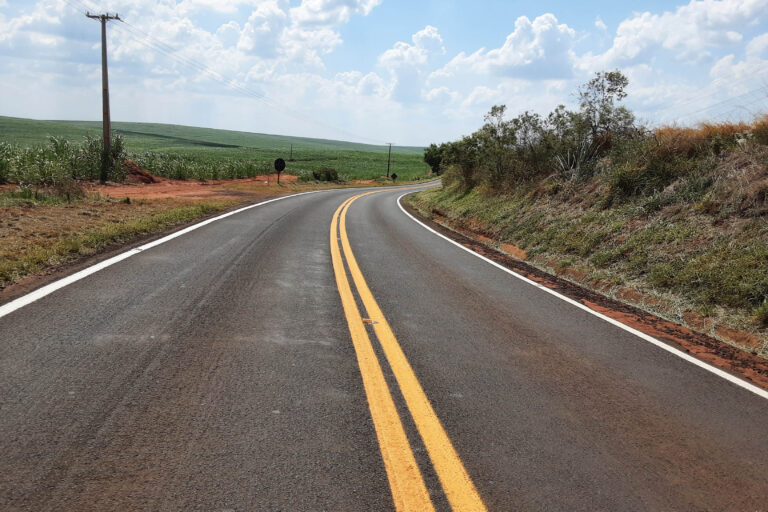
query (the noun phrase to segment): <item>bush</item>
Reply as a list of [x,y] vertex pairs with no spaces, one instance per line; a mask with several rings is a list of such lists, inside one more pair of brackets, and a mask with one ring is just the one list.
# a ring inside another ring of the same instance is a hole
[[606,180],[613,194],[619,197],[629,197],[637,195],[658,193],[678,179],[692,174],[699,164],[699,161],[680,155],[674,151],[669,151],[669,146],[660,145],[650,140],[646,140],[633,147],[622,149],[620,153],[614,153],[616,161],[606,170]]
[[312,171],[313,178],[318,181],[323,181],[328,182],[335,181],[339,181],[339,176],[337,170],[335,169],[323,166],[320,169]]

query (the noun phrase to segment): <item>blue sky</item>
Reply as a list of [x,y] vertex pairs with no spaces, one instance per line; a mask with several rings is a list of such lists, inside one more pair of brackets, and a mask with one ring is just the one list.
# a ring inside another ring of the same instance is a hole
[[82,15],[85,10],[119,12],[128,23],[111,23],[109,34],[112,111],[114,120],[172,123],[270,133],[416,145],[455,139],[476,129],[492,104],[507,104],[510,115],[529,109],[544,114],[559,104],[573,105],[575,89],[598,71],[620,69],[631,79],[627,104],[648,125],[664,123],[694,124],[698,121],[747,119],[768,109],[768,0],[614,1],[425,0],[417,2],[402,0],[0,0],[0,115],[53,119],[100,119],[100,61],[98,24]]

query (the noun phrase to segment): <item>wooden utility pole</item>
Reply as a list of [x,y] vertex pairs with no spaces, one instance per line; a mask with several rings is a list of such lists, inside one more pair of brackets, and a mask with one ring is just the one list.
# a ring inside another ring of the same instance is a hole
[[388,160],[387,169],[387,173],[386,175],[388,179],[390,175],[390,171],[391,153],[392,143],[388,143],[389,145]]
[[111,127],[109,95],[107,49],[106,26],[107,22],[113,20],[120,20],[118,13],[113,16],[107,14],[97,15],[93,15],[87,12],[86,16],[92,19],[99,20],[101,24],[102,60],[103,117],[103,153],[100,178],[101,183],[105,183],[107,179],[109,162],[109,157],[111,149]]

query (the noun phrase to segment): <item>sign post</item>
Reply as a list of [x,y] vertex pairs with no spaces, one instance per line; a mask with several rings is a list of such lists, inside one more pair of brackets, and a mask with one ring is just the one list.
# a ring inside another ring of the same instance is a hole
[[277,158],[274,163],[274,167],[277,173],[277,182],[279,185],[280,181],[280,176],[281,172],[285,169],[286,165],[285,161],[281,158]]

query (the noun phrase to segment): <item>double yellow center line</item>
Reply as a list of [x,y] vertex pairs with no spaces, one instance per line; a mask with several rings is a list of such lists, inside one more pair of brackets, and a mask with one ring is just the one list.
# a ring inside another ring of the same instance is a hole
[[354,196],[342,203],[333,215],[330,231],[331,253],[335,276],[360,369],[364,387],[396,509],[400,511],[433,511],[434,508],[399,415],[350,285],[344,259],[355,287],[404,399],[448,500],[454,511],[486,511],[485,506],[383,314],[364,279],[351,248],[346,230],[346,216],[351,204],[359,198],[380,191],[373,191]]

